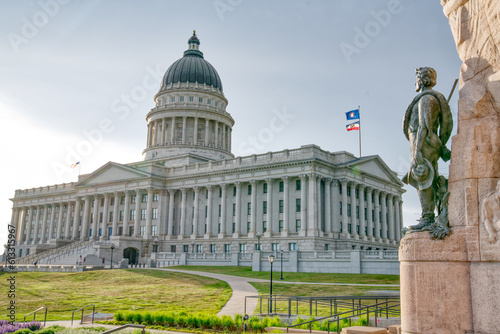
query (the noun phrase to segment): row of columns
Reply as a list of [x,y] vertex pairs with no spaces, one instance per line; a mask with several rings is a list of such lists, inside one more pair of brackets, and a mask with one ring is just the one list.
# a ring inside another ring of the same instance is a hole
[[[183,145],[189,142],[193,145],[198,145],[198,142],[203,142],[204,146],[212,145],[217,148],[231,151],[231,127],[222,122],[211,120],[207,118],[189,117],[189,119],[193,119],[193,126],[188,126],[188,116],[172,116],[174,117],[163,118],[148,122],[147,148],[161,145],[173,145],[178,142]],[[177,138],[177,131],[176,122],[182,122],[182,134],[181,139]],[[198,129],[200,124],[204,124],[203,138],[199,140],[198,135]],[[210,124],[215,124],[215,132],[210,137]],[[188,140],[192,138],[192,141]]]
[[[80,196],[71,201],[23,207],[14,207],[11,222],[18,232],[17,240],[23,244],[43,244],[54,238],[54,226],[56,230],[55,239],[86,240],[89,236],[91,227],[92,231],[91,238],[95,240],[99,238],[99,227],[101,231],[101,240],[118,234],[120,197],[124,195],[123,235],[129,236],[129,222],[133,223],[134,229],[133,236],[140,237],[141,215],[141,197],[145,191],[141,189],[110,193]],[[145,238],[151,238],[152,214],[154,189],[150,188],[147,192]],[[137,198],[134,205],[135,215],[133,222],[129,220],[131,205],[131,198],[134,194]],[[111,223],[111,235],[108,232],[110,216],[110,201],[113,197],[113,213]],[[100,199],[104,200],[101,212],[100,208]],[[91,209],[91,201],[94,201],[94,207]],[[40,238],[37,236],[41,228]],[[99,220],[102,212],[102,221]],[[47,215],[50,208],[50,216]],[[43,212],[42,217],[39,212]],[[47,223],[49,227],[47,232]]]

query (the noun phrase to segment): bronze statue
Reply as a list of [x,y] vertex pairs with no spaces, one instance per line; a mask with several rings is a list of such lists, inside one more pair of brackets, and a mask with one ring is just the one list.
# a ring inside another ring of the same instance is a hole
[[[416,68],[416,90],[419,94],[415,97],[406,110],[403,121],[403,131],[410,143],[411,163],[408,173],[403,177],[402,181],[418,189],[422,212],[419,223],[408,228],[408,232],[430,231],[432,237],[441,239],[449,234],[448,213],[448,182],[444,176],[439,176],[438,169],[438,159],[442,158],[445,162],[451,158],[451,151],[445,146],[450,137],[453,126],[452,116],[448,102],[442,94],[432,89],[436,82],[437,75],[435,70],[429,67]],[[434,216],[437,208],[438,217]]]

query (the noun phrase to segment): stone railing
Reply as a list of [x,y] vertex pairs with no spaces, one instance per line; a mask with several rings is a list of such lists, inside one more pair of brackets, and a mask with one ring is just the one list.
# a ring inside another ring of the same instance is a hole
[[74,187],[75,183],[74,182],[70,183],[66,183],[54,185],[35,188],[27,189],[19,189],[15,191],[15,198],[18,198],[34,196],[44,195],[63,192],[68,191],[75,191]]

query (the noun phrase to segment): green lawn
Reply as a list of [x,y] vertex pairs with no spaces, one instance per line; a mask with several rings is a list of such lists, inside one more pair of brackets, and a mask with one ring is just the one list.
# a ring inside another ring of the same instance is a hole
[[[16,294],[15,299],[17,320],[22,321],[24,315],[42,306],[48,307],[48,320],[66,320],[71,319],[72,311],[89,304],[96,304],[96,312],[113,313],[119,310],[172,311],[196,312],[201,310],[205,313],[216,314],[229,299],[232,292],[227,283],[213,279],[199,276],[153,270],[107,270],[78,273],[20,272],[15,274],[16,278]],[[8,290],[7,279],[12,273],[0,273],[0,291],[5,291],[5,297]],[[9,301],[7,298],[1,298],[0,307],[5,310]],[[0,319],[5,319],[6,311],[0,314]]]
[[[399,275],[387,275],[365,274],[343,274],[321,273],[306,273],[284,272],[283,275],[284,281],[295,282],[337,283],[373,284],[399,284]],[[223,266],[177,266],[172,268],[186,270],[201,271],[238,276],[244,277],[264,279],[268,280],[270,277],[270,272],[253,272],[251,267]],[[274,267],[273,279],[277,280],[280,278],[279,265]]]

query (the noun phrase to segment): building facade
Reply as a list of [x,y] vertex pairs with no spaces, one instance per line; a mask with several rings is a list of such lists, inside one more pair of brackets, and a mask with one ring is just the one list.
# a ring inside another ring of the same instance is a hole
[[172,64],[165,74],[159,91],[155,96],[155,106],[146,116],[148,132],[142,161],[128,164],[109,162],[91,174],[81,175],[77,182],[24,190],[16,190],[13,203],[11,224],[17,227],[17,257],[33,259],[34,254],[53,253],[72,246],[94,244],[94,250],[107,249],[111,241],[116,249],[116,261],[126,257],[132,263],[145,262],[154,253],[251,253],[255,251],[276,251],[397,250],[401,238],[402,218],[402,183],[379,156],[356,157],[349,152],[328,152],[314,145],[305,145],[299,148],[235,158],[231,151],[231,139],[234,120],[226,110],[228,103],[217,71],[204,58],[199,48],[199,40],[193,32],[183,57]]

